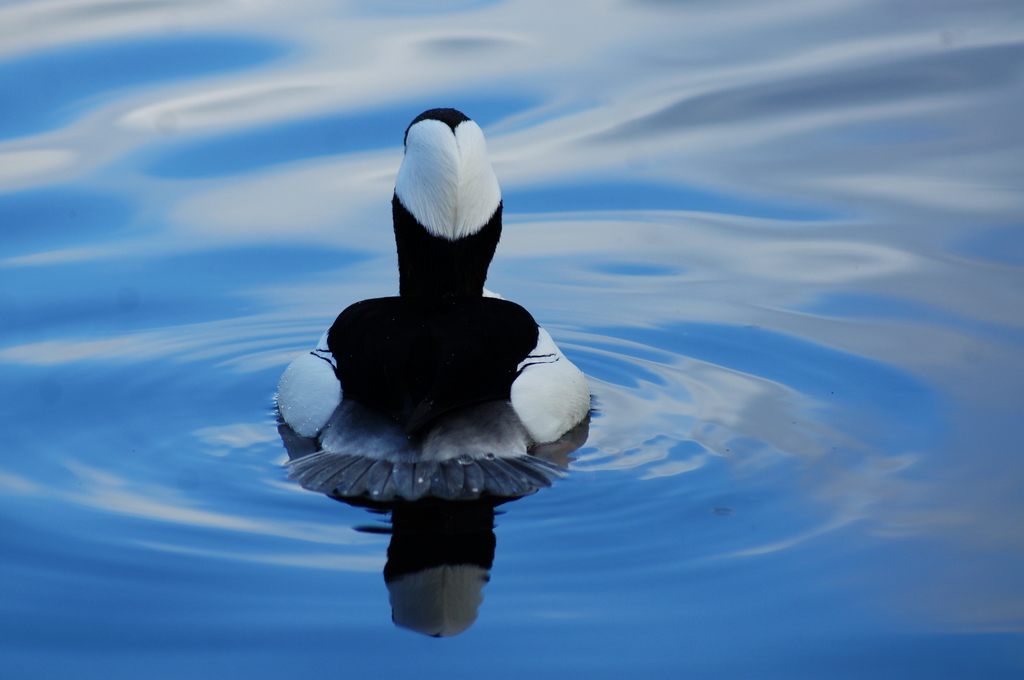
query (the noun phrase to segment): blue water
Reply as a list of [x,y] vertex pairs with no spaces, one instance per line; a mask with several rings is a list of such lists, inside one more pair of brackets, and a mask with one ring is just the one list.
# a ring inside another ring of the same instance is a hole
[[[0,198],[0,222],[9,226],[4,235],[5,255],[30,254],[42,247],[47,248],[94,243],[100,238],[117,234],[125,230],[132,216],[133,206],[128,200],[119,200],[115,195],[82,189],[63,188],[37,188],[7,193]],[[19,224],[21,229],[12,228]]]
[[284,47],[255,36],[220,36],[192,35],[188,37],[105,41],[49,49],[6,60],[0,70],[0,108],[4,110],[0,138],[30,135],[47,131],[72,122],[92,107],[101,106],[105,100],[133,87],[149,87],[167,80],[193,78],[254,66],[283,55]]
[[[1012,678],[1024,676],[1024,294],[1021,79],[1024,69],[1024,16],[1015,3],[954,1],[918,8],[854,2],[810,8],[793,2],[562,4],[539,8],[526,2],[178,5],[83,1],[61,9],[33,1],[0,7],[0,428],[0,678],[652,677],[657,678]],[[349,303],[398,289],[389,205],[405,127],[422,108],[458,106],[483,125],[505,201],[505,231],[487,285],[530,310],[589,377],[595,406],[588,442],[575,453],[567,480],[496,509],[494,562],[476,623],[460,636],[436,640],[394,626],[383,576],[389,517],[303,490],[287,479],[272,399],[280,373]]]
[[596,183],[573,186],[554,186],[503,193],[503,199],[505,204],[519,212],[538,213],[553,212],[589,211],[685,210],[716,213],[725,212],[730,214],[786,220],[824,220],[835,216],[833,212],[808,206],[797,206],[733,195],[691,187],[665,185],[649,182],[623,182],[619,183]]
[[454,108],[474,111],[474,120],[484,126],[508,115],[531,108],[536,103],[525,97],[519,98],[504,96],[489,98],[448,93],[440,93],[431,97],[397,106],[288,122],[199,141],[189,145],[169,143],[170,150],[149,167],[149,173],[158,177],[175,178],[207,177],[253,171],[270,165],[303,159],[375,149],[400,146],[402,140],[394,132],[405,129],[416,115],[442,101]]

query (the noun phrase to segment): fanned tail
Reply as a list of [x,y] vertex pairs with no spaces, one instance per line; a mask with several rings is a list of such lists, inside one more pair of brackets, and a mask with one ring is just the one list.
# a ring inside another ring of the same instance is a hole
[[384,502],[403,500],[412,501],[429,496],[450,500],[471,500],[486,494],[503,497],[516,497],[530,494],[566,476],[566,472],[555,465],[530,455],[508,458],[490,456],[471,458],[467,456],[441,461],[407,462],[368,458],[357,454],[319,451],[289,462],[288,478],[298,482],[303,488],[339,497],[366,497],[372,500]]

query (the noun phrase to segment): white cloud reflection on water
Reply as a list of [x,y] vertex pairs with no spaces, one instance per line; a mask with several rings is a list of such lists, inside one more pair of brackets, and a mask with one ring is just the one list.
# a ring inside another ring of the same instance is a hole
[[[497,89],[541,90],[555,116],[517,131],[492,131],[490,141],[498,172],[506,188],[584,175],[622,174],[626,163],[638,177],[689,181],[786,196],[846,202],[860,193],[866,199],[941,203],[976,213],[977,198],[957,199],[972,187],[1001,192],[1000,206],[986,203],[980,209],[998,216],[1021,207],[1020,191],[1014,185],[993,188],[991,168],[1012,163],[1004,148],[973,147],[971,159],[977,170],[934,162],[956,150],[954,141],[913,145],[914,154],[894,154],[891,145],[858,149],[800,146],[801,159],[788,160],[795,136],[901,119],[942,128],[959,127],[965,114],[990,119],[1006,108],[1008,75],[976,79],[1001,62],[997,54],[986,60],[986,51],[1019,46],[1022,35],[1020,22],[961,27],[976,18],[969,10],[931,8],[927,16],[911,14],[900,22],[884,22],[875,3],[729,3],[724,5],[559,3],[556,7],[527,2],[498,3],[469,13],[410,17],[324,16],[322,3],[290,3],[286,17],[271,5],[253,3],[216,6],[231,18],[212,19],[201,5],[175,9],[209,27],[231,23],[276,35],[302,30],[301,45],[315,45],[302,58],[207,84],[165,87],[187,94],[162,100],[160,90],[145,95],[150,101],[130,112],[116,113],[131,129],[149,129],[150,140],[175,131],[220,128],[382,104],[446,92]],[[89,38],[108,37],[125,31],[162,30],[166,4],[104,3],[103,19],[87,28]],[[871,89],[855,73],[874,75],[894,68],[908,85],[905,93]],[[102,116],[93,123],[102,126],[107,144],[145,143],[147,137],[110,127],[112,120]],[[669,112],[698,106],[715,101],[708,114],[674,121]],[[477,49],[468,61],[460,50],[437,50],[440,44],[496,45]],[[578,114],[558,115],[559,108],[579,106],[588,103]],[[135,22],[148,15],[150,24],[125,23],[118,6]],[[37,18],[24,24],[36,30],[50,23]],[[788,87],[790,106],[775,103]],[[732,54],[720,48],[725,35],[735,50]],[[952,77],[943,78],[946,61],[955,69]],[[814,190],[804,169],[814,167]],[[880,182],[880,170],[899,182]],[[487,27],[505,26],[500,36]],[[956,39],[944,38],[952,25]]]
[[310,543],[345,545],[378,544],[380,540],[332,522],[325,522],[320,524],[255,517],[249,514],[231,514],[205,509],[202,503],[183,496],[164,486],[140,484],[138,480],[126,479],[67,457],[62,465],[75,476],[77,483],[64,490],[55,487],[47,488],[11,474],[0,472],[0,486],[22,497],[39,497],[50,503],[67,504],[135,518],[212,530],[246,533]]

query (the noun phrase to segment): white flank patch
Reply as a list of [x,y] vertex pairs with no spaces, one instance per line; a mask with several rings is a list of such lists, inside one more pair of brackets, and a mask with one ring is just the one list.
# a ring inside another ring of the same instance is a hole
[[406,144],[405,156],[397,177],[395,192],[406,209],[433,235],[452,240],[476,233],[487,223],[499,205],[501,198],[500,189],[487,155],[486,144],[482,131],[476,123],[468,120],[459,124],[453,134],[448,125],[438,120],[429,119],[418,122],[409,129]]
[[511,401],[514,409],[533,438],[538,443],[552,442],[580,422],[590,409],[590,394],[585,375],[563,355],[545,330],[540,327],[537,346],[520,365],[521,373],[511,387]]
[[333,366],[323,358],[312,353],[302,354],[292,362],[281,377],[278,388],[277,405],[284,420],[299,435],[305,437],[315,437],[327,422],[342,399],[342,392],[340,383],[335,375]]

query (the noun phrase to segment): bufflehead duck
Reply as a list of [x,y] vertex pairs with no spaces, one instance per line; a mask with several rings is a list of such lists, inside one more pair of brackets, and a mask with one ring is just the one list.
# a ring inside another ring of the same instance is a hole
[[585,378],[525,309],[484,290],[487,271],[501,233],[502,198],[479,126],[456,109],[432,109],[417,116],[406,130],[404,158],[397,177],[392,207],[400,277],[399,296],[361,301],[343,311],[313,350],[292,361],[280,380],[276,402],[282,419],[294,434],[281,431],[291,454],[302,438],[313,453],[293,459],[290,476],[306,487],[340,496],[366,496],[382,501],[423,497],[472,498],[484,493],[515,497],[549,484],[562,470],[529,454],[538,446],[555,441],[588,419],[591,399]]

